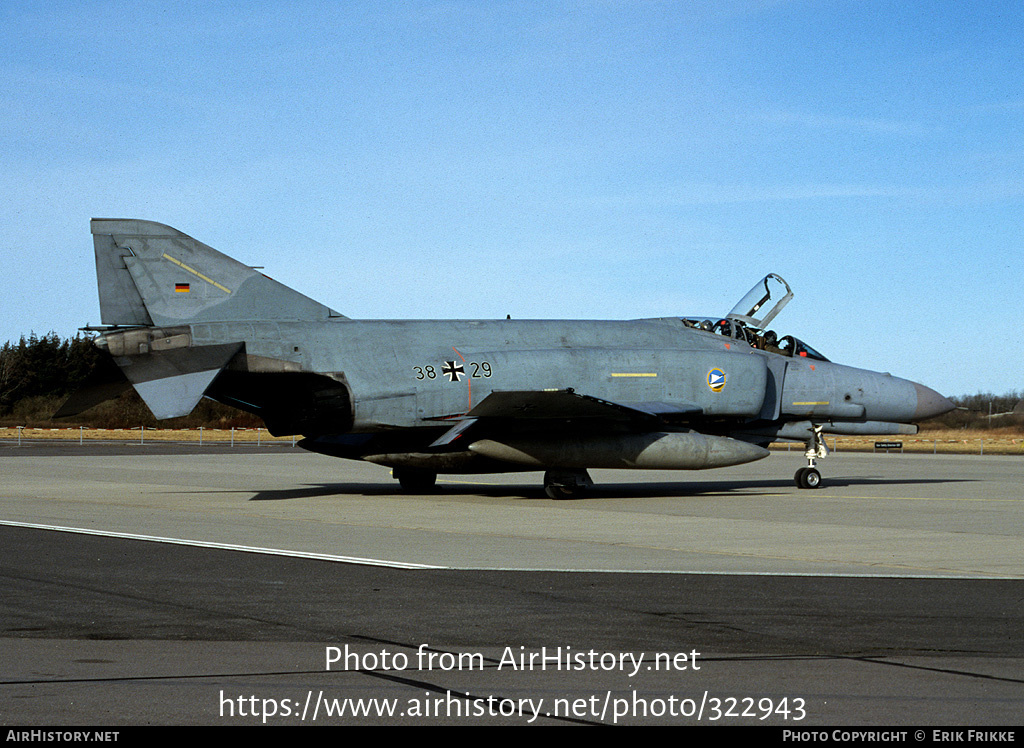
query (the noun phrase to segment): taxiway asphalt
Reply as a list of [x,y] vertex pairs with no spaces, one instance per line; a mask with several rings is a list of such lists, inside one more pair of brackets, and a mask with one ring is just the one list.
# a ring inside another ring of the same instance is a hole
[[[289,447],[102,446],[88,445],[0,446],[0,536],[3,675],[0,679],[0,718],[6,724],[258,724],[273,703],[272,724],[297,724],[313,700],[366,699],[367,708],[395,708],[407,716],[318,716],[318,724],[529,723],[512,705],[545,704],[532,724],[613,722],[621,724],[695,723],[695,716],[669,714],[674,705],[720,704],[718,724],[822,725],[827,724],[1015,724],[1024,695],[1024,489],[1024,460],[1012,457],[838,454],[823,462],[824,488],[797,490],[790,476],[802,460],[796,452],[740,467],[699,473],[592,471],[598,486],[590,499],[557,503],[545,498],[536,473],[442,479],[435,494],[402,495],[384,468],[307,454]],[[508,657],[591,653],[591,667],[511,667]],[[329,646],[362,658],[356,667],[325,669]],[[697,650],[701,668],[664,667],[656,655],[677,656]],[[411,662],[401,670],[365,657],[403,653]],[[603,668],[600,659],[627,653],[640,665]],[[446,655],[480,667],[444,668]],[[432,667],[417,667],[421,652],[434,652]],[[787,712],[800,699],[804,719]]]

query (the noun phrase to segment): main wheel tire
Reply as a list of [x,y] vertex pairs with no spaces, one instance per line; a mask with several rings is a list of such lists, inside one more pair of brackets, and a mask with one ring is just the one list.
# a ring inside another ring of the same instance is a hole
[[423,469],[411,468],[393,468],[393,475],[399,482],[403,490],[412,493],[425,493],[430,492],[435,488],[437,476],[435,472]]
[[810,489],[814,489],[820,486],[822,479],[820,472],[814,468],[807,468],[803,476],[804,488]]
[[806,487],[804,483],[804,477],[806,473],[810,468],[805,467],[798,469],[794,476],[794,481],[797,487],[802,489]]
[[567,500],[579,498],[584,494],[586,489],[581,486],[549,485],[545,485],[545,492],[548,497],[555,500]]
[[582,498],[594,484],[585,470],[571,469],[555,469],[544,472],[544,487],[546,495],[551,499],[562,500]]

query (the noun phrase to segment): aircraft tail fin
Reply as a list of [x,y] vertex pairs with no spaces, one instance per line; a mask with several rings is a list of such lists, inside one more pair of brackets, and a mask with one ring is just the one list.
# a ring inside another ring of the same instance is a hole
[[199,322],[292,320],[321,321],[344,316],[175,229],[155,222],[132,219],[93,219],[90,226],[94,241],[102,324],[125,326],[170,326]]

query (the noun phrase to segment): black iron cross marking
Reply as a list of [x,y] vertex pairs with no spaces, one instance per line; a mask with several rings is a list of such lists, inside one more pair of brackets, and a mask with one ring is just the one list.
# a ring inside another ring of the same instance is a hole
[[463,366],[454,361],[446,361],[442,369],[442,374],[448,377],[450,382],[459,382],[461,381],[460,377],[466,374]]

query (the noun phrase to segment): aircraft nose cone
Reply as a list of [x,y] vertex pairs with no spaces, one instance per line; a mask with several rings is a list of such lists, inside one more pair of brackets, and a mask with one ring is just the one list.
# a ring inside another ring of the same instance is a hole
[[914,387],[917,394],[917,406],[913,416],[913,421],[924,420],[943,414],[952,410],[956,407],[950,400],[933,390],[915,382]]

